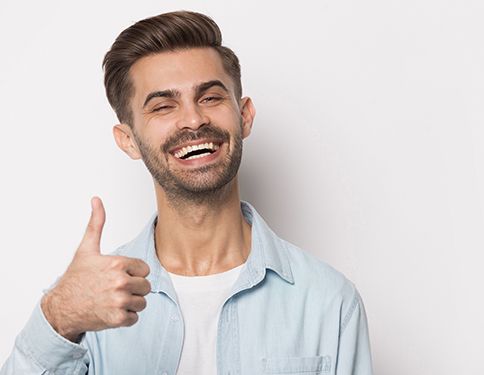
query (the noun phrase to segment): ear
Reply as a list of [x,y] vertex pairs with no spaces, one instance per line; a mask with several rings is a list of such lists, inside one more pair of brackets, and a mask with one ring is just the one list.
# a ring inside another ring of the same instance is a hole
[[118,124],[113,127],[113,135],[115,139],[116,143],[120,149],[126,153],[130,158],[134,160],[141,159],[141,155],[136,141],[132,130],[130,126],[126,124]]
[[245,97],[240,100],[241,105],[242,127],[242,139],[248,137],[251,131],[256,111],[252,101],[250,97]]

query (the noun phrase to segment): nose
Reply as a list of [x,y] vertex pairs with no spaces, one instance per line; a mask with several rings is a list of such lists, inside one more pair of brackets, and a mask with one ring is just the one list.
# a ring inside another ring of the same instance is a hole
[[196,130],[202,126],[209,124],[209,119],[203,111],[196,103],[191,103],[183,106],[183,107],[180,113],[180,117],[177,123],[178,128],[181,129],[187,128],[189,129]]

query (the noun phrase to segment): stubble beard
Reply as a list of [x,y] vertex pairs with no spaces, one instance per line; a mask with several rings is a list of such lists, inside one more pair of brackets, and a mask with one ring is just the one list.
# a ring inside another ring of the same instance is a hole
[[[135,135],[144,163],[154,179],[161,186],[172,206],[189,205],[216,204],[225,199],[230,192],[231,184],[237,174],[241,161],[243,144],[242,139],[242,119],[239,129],[232,139],[228,132],[211,125],[207,125],[199,131],[193,131],[183,133],[169,140],[157,150]],[[223,160],[216,163],[189,170],[175,170],[169,167],[169,155],[167,150],[174,145],[183,141],[200,139],[209,135],[224,139],[227,144],[232,147],[232,151],[223,156]]]

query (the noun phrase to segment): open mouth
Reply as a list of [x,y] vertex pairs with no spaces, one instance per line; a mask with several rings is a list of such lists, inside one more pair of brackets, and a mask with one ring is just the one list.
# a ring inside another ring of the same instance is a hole
[[207,156],[216,152],[219,148],[221,144],[214,142],[209,142],[193,145],[187,146],[176,150],[173,154],[176,158],[184,160],[190,160],[199,158]]

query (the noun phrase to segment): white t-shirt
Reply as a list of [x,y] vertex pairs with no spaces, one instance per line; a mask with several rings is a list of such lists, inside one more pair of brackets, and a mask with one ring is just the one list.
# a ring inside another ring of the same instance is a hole
[[217,373],[216,360],[216,346],[217,326],[222,305],[228,296],[245,263],[241,265],[222,273],[203,276],[185,276],[169,273],[176,292],[184,321],[184,342],[179,366],[176,375],[213,375]]

